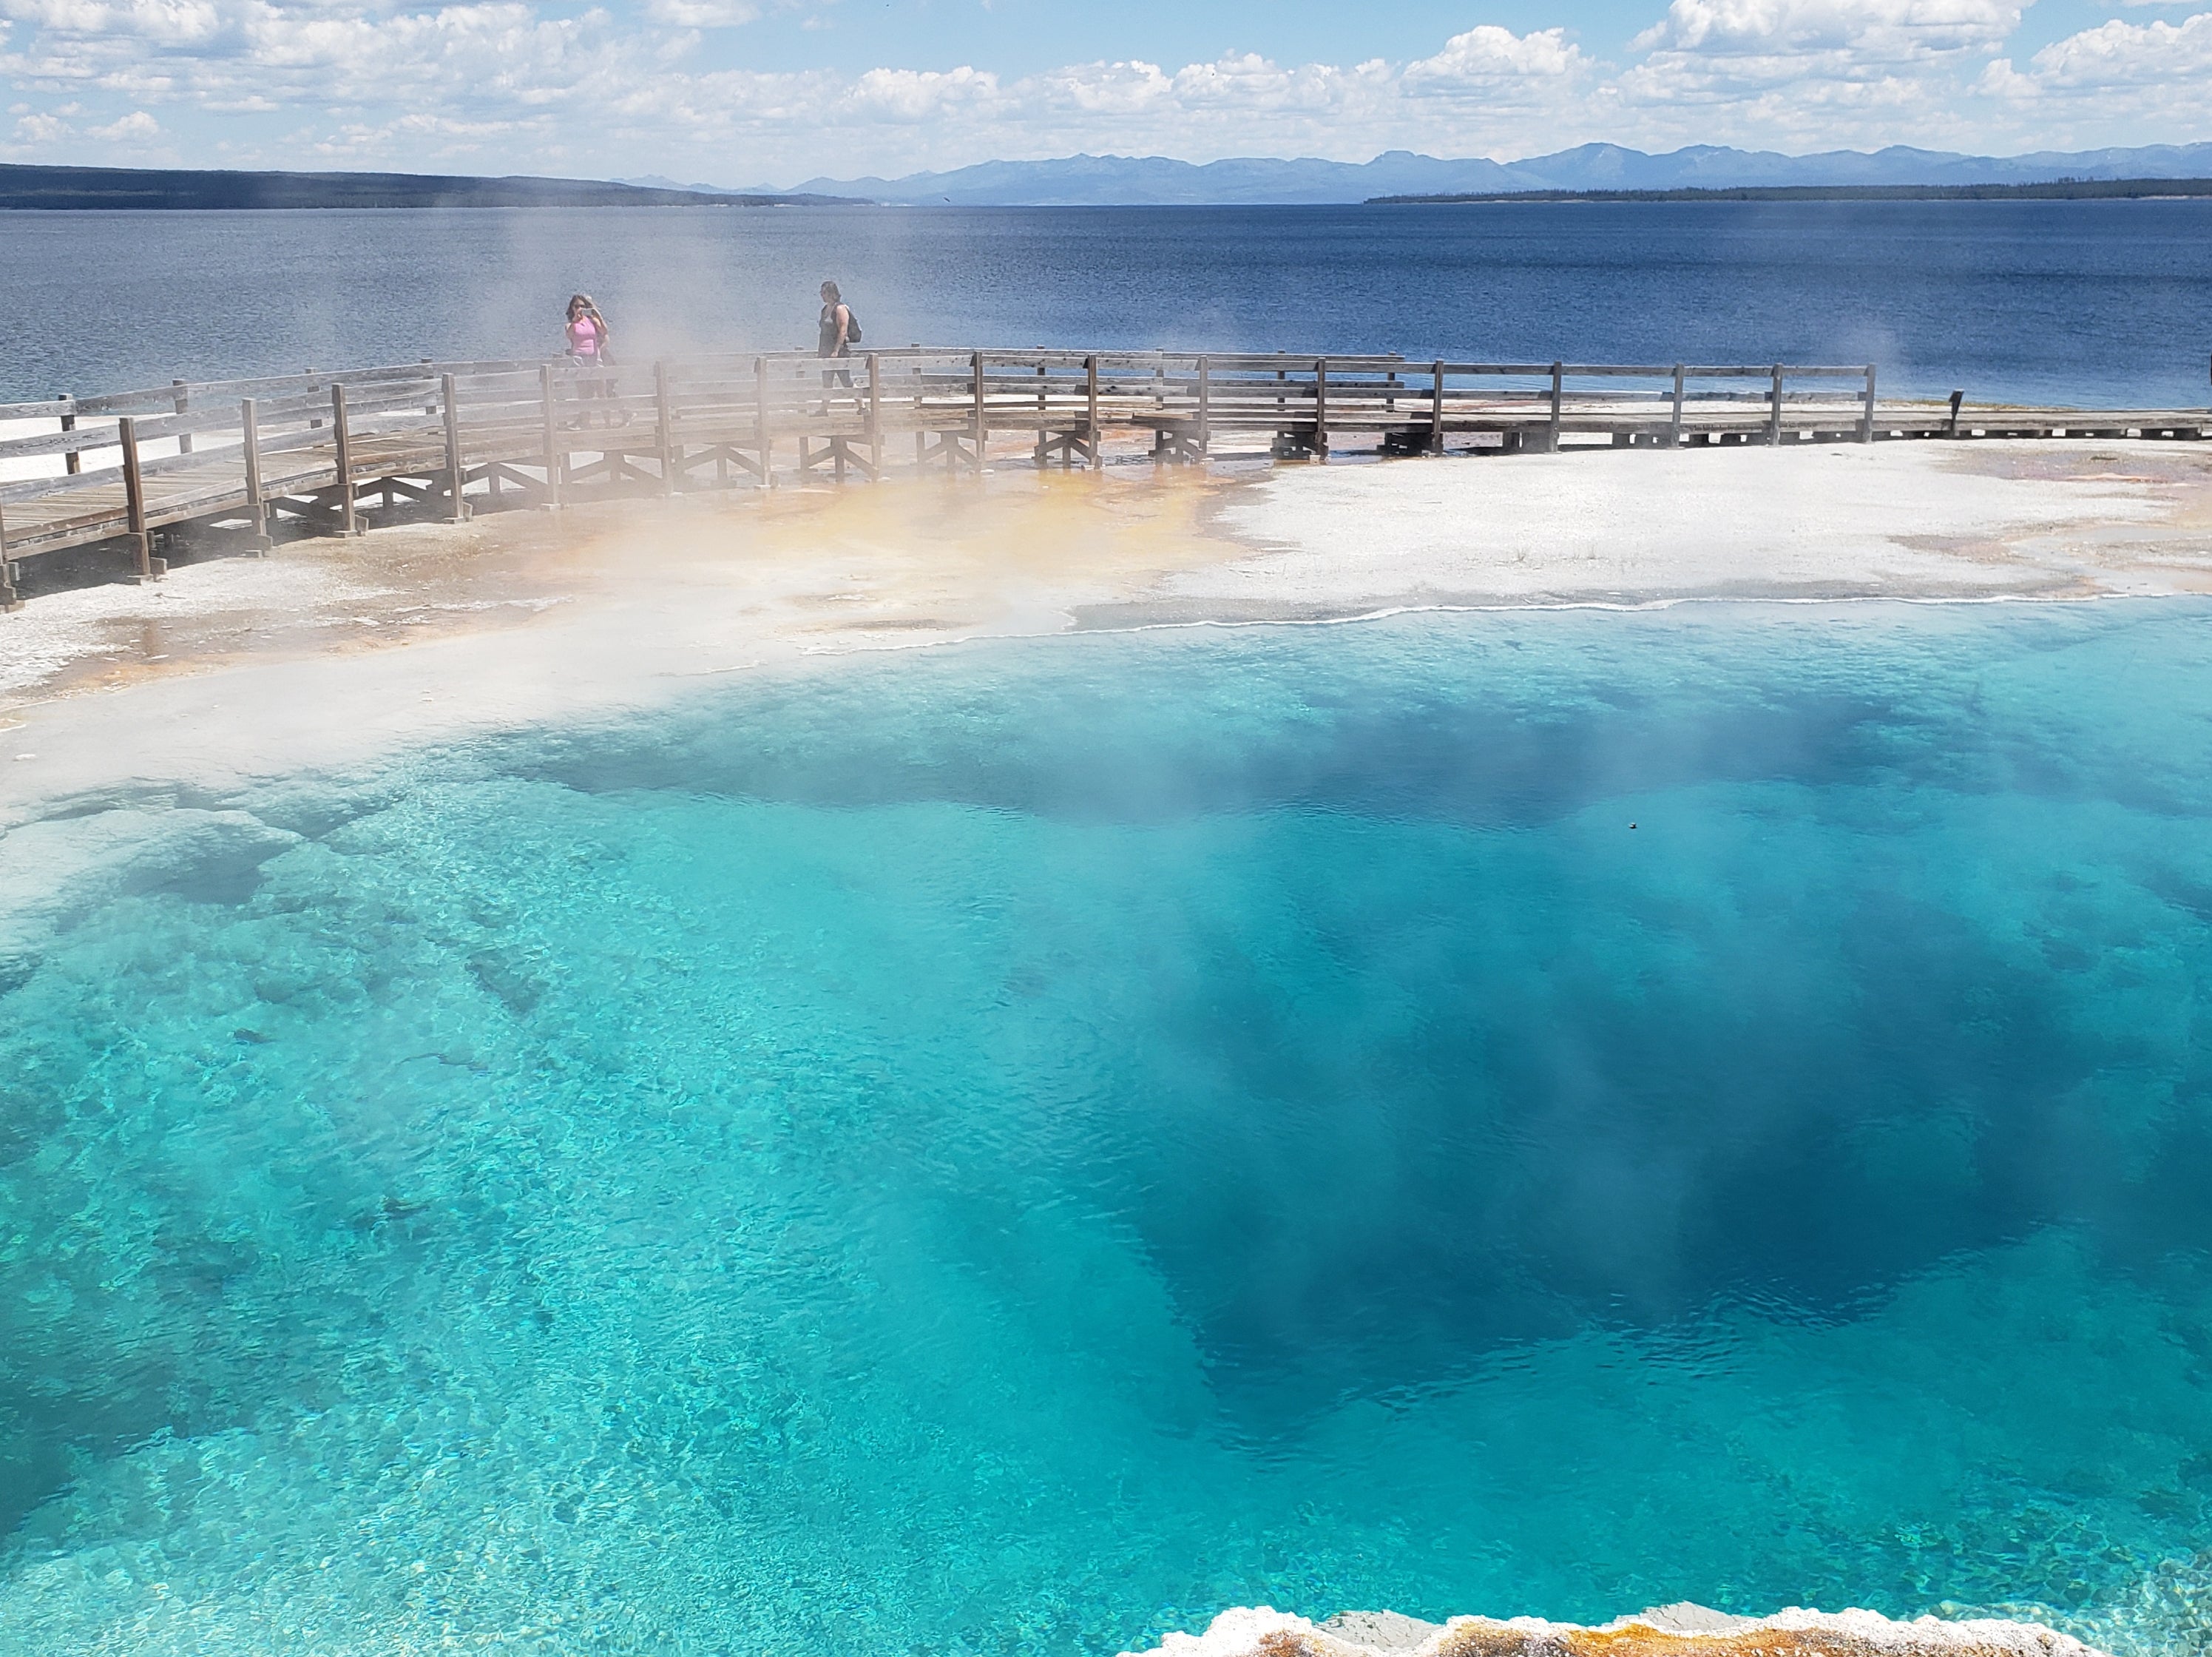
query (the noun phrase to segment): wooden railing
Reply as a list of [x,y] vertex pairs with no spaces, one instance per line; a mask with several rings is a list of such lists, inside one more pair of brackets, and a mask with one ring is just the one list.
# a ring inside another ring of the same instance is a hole
[[1411,362],[1396,356],[909,349],[829,361],[798,353],[716,355],[587,369],[567,360],[432,362],[190,384],[1,406],[0,464],[0,606],[12,606],[21,557],[115,539],[140,580],[161,573],[154,537],[179,524],[232,526],[265,550],[280,520],[349,534],[368,513],[426,505],[457,520],[483,503],[558,504],[580,490],[653,492],[793,477],[884,477],[896,442],[911,438],[914,466],[979,470],[1019,440],[1036,465],[1099,466],[1109,436],[1134,437],[1154,460],[1189,462],[1218,452],[1222,440],[1264,436],[1275,456],[1324,460],[1348,437],[1370,437],[1385,454],[1442,454],[1455,437],[1479,449],[1549,452],[1595,436],[1619,448],[2027,434],[2204,436],[2212,422],[2204,411],[1964,410],[1960,401],[1881,404],[1869,366]]

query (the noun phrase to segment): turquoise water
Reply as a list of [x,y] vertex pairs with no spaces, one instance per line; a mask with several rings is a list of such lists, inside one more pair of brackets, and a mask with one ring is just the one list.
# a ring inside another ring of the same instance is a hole
[[105,832],[142,852],[0,960],[0,1651],[386,1652],[428,1648],[712,1654],[1115,1652],[1239,1603],[1595,1617],[1684,1596],[1725,1607],[2042,1604],[2124,1651],[2188,1649],[2212,1520],[2212,606],[2167,605],[1416,617],[1350,627],[1099,636],[918,654],[718,693],[650,720],[408,757],[366,778],[92,803],[0,847],[14,861]]

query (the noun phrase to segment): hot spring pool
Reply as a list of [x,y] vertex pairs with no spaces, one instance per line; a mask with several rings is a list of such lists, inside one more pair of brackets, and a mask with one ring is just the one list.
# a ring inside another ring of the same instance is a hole
[[129,849],[66,910],[16,929],[0,966],[0,1645],[6,1653],[508,1650],[733,1654],[1116,1652],[1238,1604],[1596,1618],[1681,1597],[1726,1608],[2043,1605],[2130,1653],[2203,1642],[2212,1465],[2212,605],[1415,616],[1347,627],[1104,635],[911,654],[705,693],[658,717],[396,758],[373,777],[86,802],[0,842],[16,868],[75,844]]

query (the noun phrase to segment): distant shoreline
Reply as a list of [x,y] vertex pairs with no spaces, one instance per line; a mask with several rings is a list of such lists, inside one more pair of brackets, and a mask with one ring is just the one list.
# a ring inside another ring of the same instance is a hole
[[195,210],[623,206],[730,208],[851,204],[845,198],[805,193],[723,194],[588,180],[530,176],[486,177],[377,173],[179,170],[0,164],[0,210]]
[[1366,205],[1607,203],[1856,201],[1918,201],[2188,199],[2212,198],[2212,179],[2069,180],[2021,184],[1772,186],[1650,190],[1528,190],[1383,196],[1368,198]]

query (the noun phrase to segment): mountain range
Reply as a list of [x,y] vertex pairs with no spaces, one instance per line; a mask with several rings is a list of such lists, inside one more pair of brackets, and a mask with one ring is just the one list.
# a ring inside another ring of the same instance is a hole
[[1378,197],[1514,191],[1657,190],[1752,186],[2037,183],[2065,179],[2180,178],[2212,176],[2212,143],[1989,157],[1894,145],[1875,152],[1837,150],[1802,155],[1699,145],[1656,155],[1612,144],[1595,143],[1507,163],[1480,158],[1449,160],[1395,149],[1363,164],[1312,159],[1237,158],[1197,164],[1167,158],[1078,155],[1040,161],[990,161],[943,173],[919,173],[899,178],[810,179],[781,191],[764,185],[733,191],[654,177],[625,180],[642,186],[734,194],[831,196],[899,204],[1015,205],[1352,204]]

